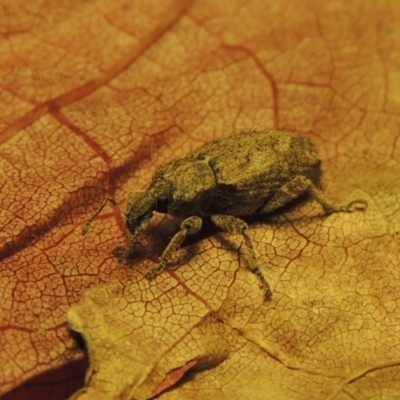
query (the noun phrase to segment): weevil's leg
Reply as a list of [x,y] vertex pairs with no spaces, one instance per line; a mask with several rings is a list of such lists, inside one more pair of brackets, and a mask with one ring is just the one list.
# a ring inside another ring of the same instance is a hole
[[226,215],[212,215],[211,219],[215,225],[224,231],[231,233],[238,233],[242,235],[244,239],[245,244],[248,250],[248,254],[244,254],[247,266],[250,271],[256,275],[259,280],[264,293],[265,300],[270,300],[272,295],[271,290],[268,283],[265,279],[258,267],[254,250],[252,242],[247,232],[248,227],[246,223],[242,220],[238,218],[232,216]]
[[200,229],[202,225],[202,221],[201,218],[194,216],[187,218],[181,223],[181,230],[176,233],[173,237],[168,245],[165,249],[161,256],[161,261],[156,267],[152,269],[145,275],[148,280],[153,280],[154,278],[165,270],[170,259],[172,255],[180,246],[184,240],[186,236],[197,233]]
[[277,190],[274,195],[264,206],[259,212],[262,213],[268,213],[277,209],[283,206],[292,200],[307,192],[310,196],[320,203],[327,213],[340,212],[352,212],[356,210],[365,210],[367,207],[367,201],[362,199],[357,199],[345,204],[340,204],[336,205],[331,203],[319,189],[314,185],[312,181],[304,176],[301,175],[297,176]]
[[119,207],[114,198],[106,198],[105,200],[100,207],[90,218],[85,224],[82,229],[82,235],[86,235],[89,229],[91,224],[96,217],[100,214],[108,202],[110,202],[114,205],[124,214]]

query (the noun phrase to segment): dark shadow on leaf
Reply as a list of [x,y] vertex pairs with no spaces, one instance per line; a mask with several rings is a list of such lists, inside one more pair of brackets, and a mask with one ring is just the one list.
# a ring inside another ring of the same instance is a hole
[[75,392],[84,386],[84,380],[86,372],[89,366],[89,360],[86,358],[72,362],[57,369],[51,370],[32,378],[12,391],[2,396],[2,400],[25,400],[29,399],[52,400],[56,399],[61,400],[67,399]]

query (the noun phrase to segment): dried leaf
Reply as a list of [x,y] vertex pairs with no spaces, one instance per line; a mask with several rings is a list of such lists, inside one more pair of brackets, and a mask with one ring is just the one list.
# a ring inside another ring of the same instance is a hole
[[[65,398],[76,389],[77,376],[67,368],[86,354],[69,330],[67,320],[86,340],[91,363],[85,387],[74,398],[148,398],[159,394],[159,399],[306,399],[399,398],[399,251],[398,116],[400,112],[397,90],[400,9],[387,0],[343,2],[232,1],[224,2],[170,0],[166,2],[97,0],[89,2],[19,3],[4,2],[0,64],[2,69],[0,156],[2,199],[0,249],[1,334],[0,338],[0,391],[5,399]],[[332,200],[344,201],[360,197],[369,200],[368,212],[321,217],[321,208],[311,201],[280,215],[252,223],[250,231],[260,265],[273,290],[273,301],[264,304],[256,278],[241,266],[240,237],[214,234],[176,254],[175,267],[150,283],[143,278],[178,227],[178,221],[159,216],[143,238],[143,247],[130,267],[116,269],[112,249],[126,242],[124,222],[118,211],[109,206],[84,238],[80,235],[82,226],[106,196],[113,196],[122,207],[131,191],[145,188],[156,168],[173,158],[182,156],[201,144],[234,131],[274,126],[304,132],[315,141],[324,164],[324,191]]]

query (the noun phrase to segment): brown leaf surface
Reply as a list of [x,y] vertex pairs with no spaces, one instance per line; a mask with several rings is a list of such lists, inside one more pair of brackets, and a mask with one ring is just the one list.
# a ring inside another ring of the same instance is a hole
[[[29,2],[23,7],[10,0],[2,6],[0,61],[2,71],[0,152],[2,200],[0,244],[1,273],[0,393],[11,392],[3,398],[66,398],[79,384],[69,366],[84,356],[68,328],[67,320],[86,339],[91,362],[86,385],[75,398],[145,398],[161,393],[160,399],[266,399],[308,399],[395,398],[400,395],[399,282],[399,117],[400,7],[391,1],[263,1],[155,1]],[[156,168],[206,142],[234,131],[273,126],[301,131],[313,138],[324,161],[325,194],[339,202],[362,196],[370,202],[368,212],[321,217],[321,209],[313,201],[250,226],[258,260],[273,289],[273,301],[264,304],[255,277],[240,266],[240,237],[215,234],[176,254],[175,268],[151,283],[142,278],[177,227],[177,221],[158,216],[144,238],[140,257],[129,267],[116,270],[112,249],[126,241],[122,217],[111,206],[98,218],[85,238],[80,235],[82,225],[108,194],[122,205],[131,191],[145,188]],[[40,381],[27,381],[42,374]]]

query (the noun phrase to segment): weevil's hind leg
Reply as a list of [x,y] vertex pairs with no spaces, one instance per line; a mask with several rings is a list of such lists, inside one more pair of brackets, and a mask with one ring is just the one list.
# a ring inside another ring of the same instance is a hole
[[247,266],[250,271],[256,275],[259,280],[264,293],[265,300],[270,300],[272,295],[270,287],[268,283],[262,274],[258,267],[254,250],[252,242],[247,232],[248,228],[247,224],[242,220],[238,218],[232,216],[226,215],[212,215],[211,219],[215,225],[224,231],[231,233],[238,233],[242,235],[244,239],[245,245],[247,248],[248,252],[244,254]]
[[365,210],[367,207],[367,201],[362,199],[357,199],[345,204],[340,204],[336,205],[331,203],[319,189],[314,185],[312,181],[304,176],[300,175],[297,176],[277,190],[274,195],[264,206],[259,212],[260,214],[272,212],[281,207],[305,193],[307,193],[318,202],[319,202],[327,213],[340,212],[352,212],[356,210]]
[[187,235],[191,235],[197,233],[201,229],[202,223],[201,218],[194,216],[187,218],[181,223],[181,230],[176,233],[173,237],[168,245],[165,249],[161,256],[161,261],[156,267],[152,269],[145,275],[148,280],[153,280],[154,278],[165,270],[172,255],[176,250],[178,250]]

